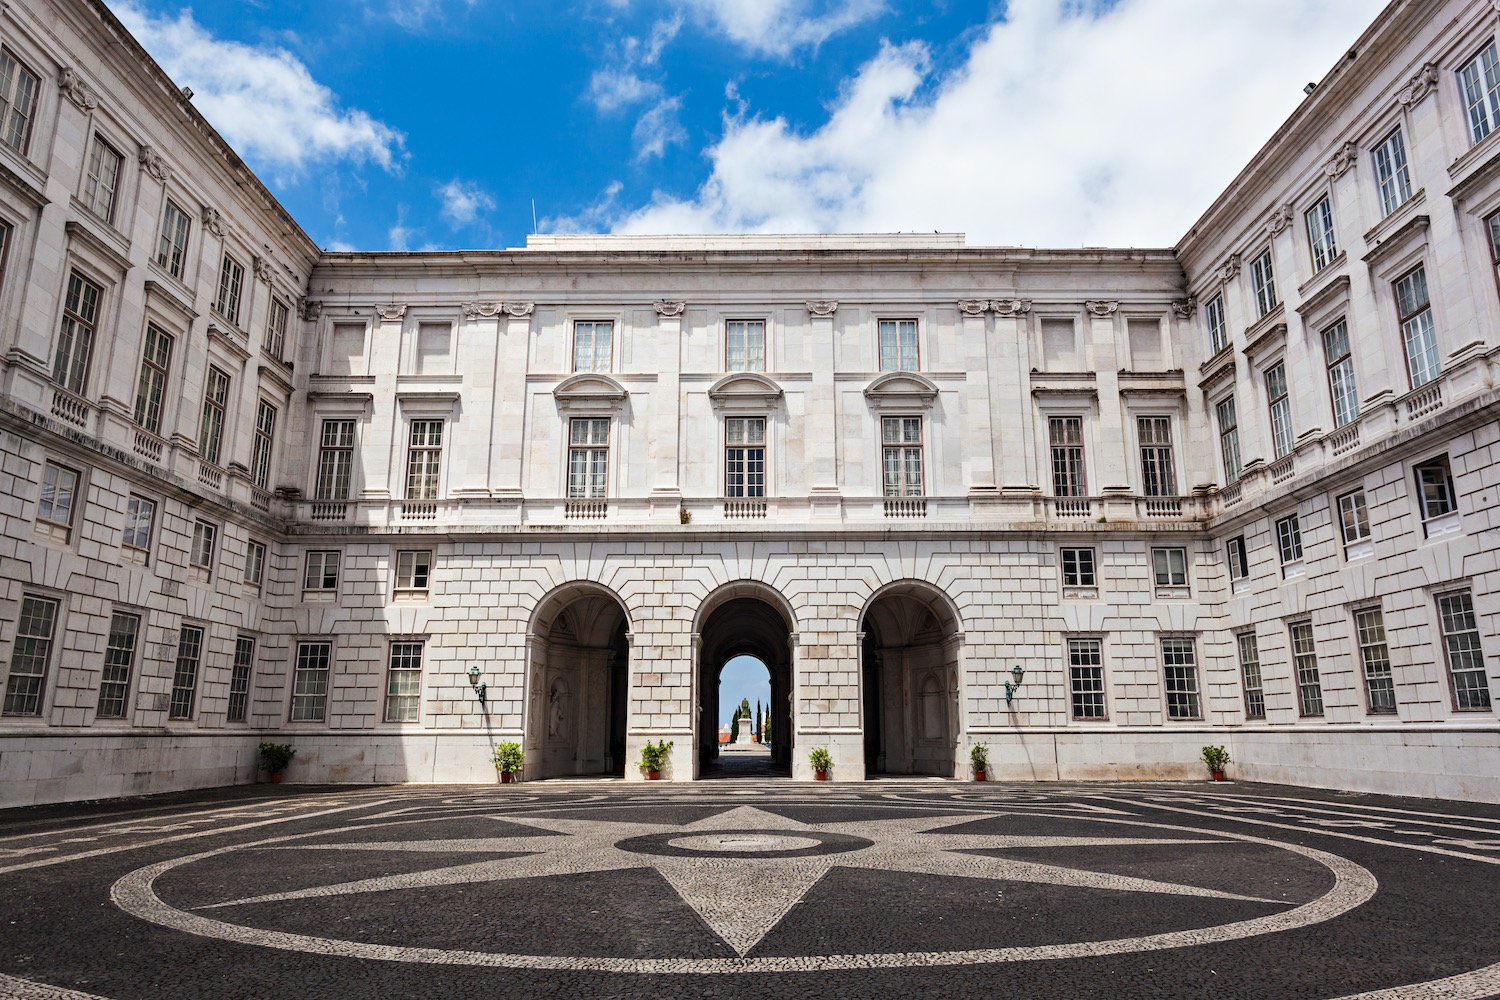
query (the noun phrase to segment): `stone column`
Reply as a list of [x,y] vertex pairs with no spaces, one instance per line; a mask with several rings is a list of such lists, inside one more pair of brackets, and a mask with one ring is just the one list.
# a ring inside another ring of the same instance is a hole
[[1098,427],[1095,460],[1097,487],[1101,493],[1106,493],[1113,487],[1128,487],[1130,483],[1128,447],[1129,438],[1124,425],[1118,385],[1118,357],[1115,316],[1119,303],[1113,300],[1091,300],[1086,303],[1086,320],[1098,396]]
[[496,304],[497,328],[494,387],[495,402],[490,440],[489,486],[493,497],[520,502],[527,400],[526,380],[534,304],[530,302],[507,302]]
[[834,317],[839,304],[835,301],[810,301],[806,304],[810,315],[807,355],[810,369],[814,372],[814,379],[805,393],[805,415],[803,420],[805,479],[815,507],[837,506],[841,494],[835,387],[832,380],[834,369]]
[[655,311],[659,318],[656,351],[657,380],[655,430],[650,447],[653,455],[650,499],[653,518],[676,519],[682,498],[680,453],[681,411],[680,371],[682,362],[684,301],[663,301],[654,302]]

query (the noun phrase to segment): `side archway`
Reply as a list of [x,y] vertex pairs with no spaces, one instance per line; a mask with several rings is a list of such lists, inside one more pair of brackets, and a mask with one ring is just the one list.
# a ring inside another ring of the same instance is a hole
[[872,595],[861,615],[862,647],[862,704],[866,774],[928,774],[951,777],[958,773],[958,747],[961,735],[961,664],[962,628],[956,608],[944,592],[925,582],[909,580],[889,584]]

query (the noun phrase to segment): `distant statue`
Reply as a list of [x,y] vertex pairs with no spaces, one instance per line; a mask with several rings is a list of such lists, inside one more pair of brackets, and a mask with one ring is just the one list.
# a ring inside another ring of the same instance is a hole
[[562,738],[565,734],[567,691],[561,683],[554,683],[549,693],[549,717],[548,732],[550,738]]

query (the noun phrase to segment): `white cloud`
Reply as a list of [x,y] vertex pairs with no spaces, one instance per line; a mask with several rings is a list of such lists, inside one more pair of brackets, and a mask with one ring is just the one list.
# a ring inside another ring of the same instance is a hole
[[825,232],[953,230],[969,233],[971,245],[1169,245],[1176,242],[1302,99],[1302,84],[1321,78],[1383,5],[1383,0],[1259,0],[1254,4],[1187,3],[1182,0],[1126,0],[1102,14],[1071,0],[1011,0],[1006,17],[976,38],[961,66],[939,76],[923,44],[886,45],[850,80],[817,129],[797,132],[783,118],[752,115],[741,109],[726,119],[722,140],[706,151],[712,173],[691,198],[656,195],[649,205],[613,219],[618,232]]
[[637,159],[643,160],[655,156],[662,156],[667,145],[686,143],[688,136],[678,118],[681,107],[681,99],[673,97],[660,100],[639,118],[633,132],[633,138],[637,151]]
[[389,171],[399,171],[405,136],[361,110],[341,108],[337,95],[314,79],[304,64],[285,49],[253,46],[214,37],[184,11],[175,18],[152,16],[130,0],[118,0],[111,7],[122,22],[178,84],[194,90],[193,103],[244,157],[260,168],[296,174],[309,164],[339,160],[375,163]]
[[494,209],[496,204],[493,198],[476,184],[455,179],[438,187],[437,193],[442,200],[441,214],[457,226],[467,225],[475,222],[480,212]]
[[832,36],[873,18],[885,10],[885,0],[831,0],[822,12],[814,12],[818,5],[808,0],[677,0],[682,7],[741,46],[764,55],[784,56],[801,47],[815,47]]
[[597,71],[591,76],[589,98],[601,113],[610,113],[633,104],[656,97],[662,90],[661,84],[645,80],[633,72],[626,70],[605,69]]

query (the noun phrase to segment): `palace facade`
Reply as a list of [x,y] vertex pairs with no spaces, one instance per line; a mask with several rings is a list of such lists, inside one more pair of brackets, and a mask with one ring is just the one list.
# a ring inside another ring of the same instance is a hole
[[0,579],[0,805],[96,798],[255,780],[261,739],[297,746],[290,781],[492,782],[495,743],[523,742],[526,778],[621,773],[632,780],[645,741],[672,741],[668,779],[692,780],[718,748],[717,674],[732,656],[756,655],[771,673],[773,753],[805,779],[810,748],[828,747],[838,782],[891,773],[969,777],[969,747],[988,744],[992,777],[1025,780],[1199,777],[1204,744],[1228,746],[1237,778],[1500,802],[1500,90],[1496,5],[1488,0],[1406,0],[1390,4],[1177,246],[1146,251],[970,247],[960,235],[663,237],[533,236],[522,250],[324,254],[98,0],[19,0],[0,19]]

